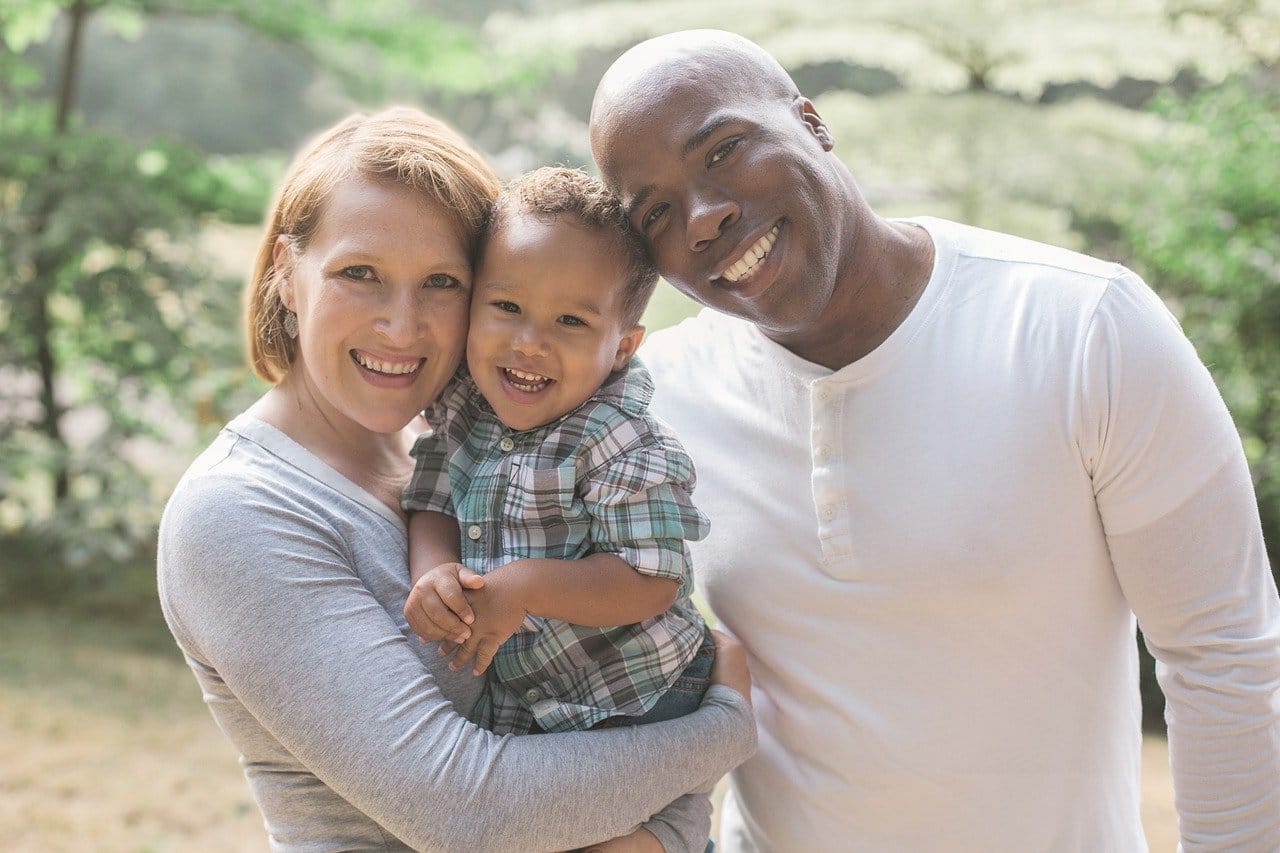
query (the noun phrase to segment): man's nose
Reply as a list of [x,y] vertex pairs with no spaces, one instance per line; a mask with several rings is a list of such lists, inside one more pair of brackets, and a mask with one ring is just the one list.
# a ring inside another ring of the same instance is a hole
[[704,192],[690,197],[687,229],[689,249],[695,252],[701,252],[723,233],[724,229],[734,223],[740,215],[740,209],[732,199],[715,192]]

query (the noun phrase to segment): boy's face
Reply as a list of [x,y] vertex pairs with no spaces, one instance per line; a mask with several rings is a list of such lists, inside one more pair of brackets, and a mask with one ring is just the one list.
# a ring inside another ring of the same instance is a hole
[[626,272],[615,239],[565,218],[557,220],[519,212],[509,215],[489,239],[477,273],[472,302],[466,361],[478,388],[506,427],[524,431],[552,422],[581,405],[602,385],[610,373],[628,363],[643,336],[643,327],[626,324],[622,315]]

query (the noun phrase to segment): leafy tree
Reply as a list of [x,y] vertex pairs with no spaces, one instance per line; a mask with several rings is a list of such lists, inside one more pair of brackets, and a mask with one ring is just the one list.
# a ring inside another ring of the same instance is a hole
[[[83,124],[77,96],[85,39],[92,20],[127,36],[137,36],[153,18],[180,16],[229,20],[302,55],[342,79],[354,95],[372,98],[386,93],[410,77],[444,93],[518,87],[536,74],[529,65],[482,55],[475,31],[440,20],[409,0],[276,2],[191,0],[7,0],[0,8],[0,264],[7,273],[0,306],[0,527],[11,588],[40,582],[54,590],[67,579],[58,567],[126,559],[152,541],[157,513],[172,472],[163,471],[164,448],[194,442],[198,429],[223,420],[222,402],[249,382],[240,362],[237,324],[238,286],[212,277],[197,261],[193,238],[208,217],[257,220],[264,205],[268,175],[253,161],[218,160],[177,141],[136,139]],[[58,62],[50,73],[34,63],[32,45],[49,45]]]

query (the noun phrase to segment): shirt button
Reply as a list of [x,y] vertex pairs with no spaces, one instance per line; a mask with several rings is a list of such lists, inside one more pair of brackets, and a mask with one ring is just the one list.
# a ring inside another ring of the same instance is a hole
[[830,456],[831,451],[829,445],[817,445],[814,450],[814,456],[817,461],[826,461]]
[[467,533],[468,539],[477,540],[482,536],[482,528],[476,524],[468,526]]
[[815,395],[819,402],[825,402],[829,400],[831,396],[831,392],[825,388],[820,388],[816,390]]
[[524,699],[530,703],[534,703],[543,697],[541,693],[537,688],[529,688],[524,694]]
[[819,513],[820,519],[825,522],[830,522],[836,517],[836,510],[834,506],[830,505],[827,505],[822,507]]
[[514,449],[515,444],[513,440],[508,436],[503,436],[499,442],[500,449],[504,452],[509,452]]

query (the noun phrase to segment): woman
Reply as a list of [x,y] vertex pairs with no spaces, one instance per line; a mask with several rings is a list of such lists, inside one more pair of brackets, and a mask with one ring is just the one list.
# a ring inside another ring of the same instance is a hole
[[[412,641],[401,611],[408,591],[405,522],[397,501],[409,472],[416,413],[437,396],[458,365],[465,341],[472,249],[499,183],[480,157],[450,130],[419,112],[400,108],[371,117],[353,116],[321,136],[294,162],[275,201],[247,293],[251,364],[274,387],[226,427],[179,482],[161,523],[158,570],[163,611],[219,725],[235,744],[275,849],[566,849],[622,835],[686,792],[706,787],[755,748],[743,666],[724,674],[698,712],[671,723],[599,732],[503,739],[467,723],[454,708],[469,709],[481,684],[468,673],[452,673],[433,649]],[[681,799],[644,827],[670,849],[702,845],[681,835],[683,809],[698,807]]]

